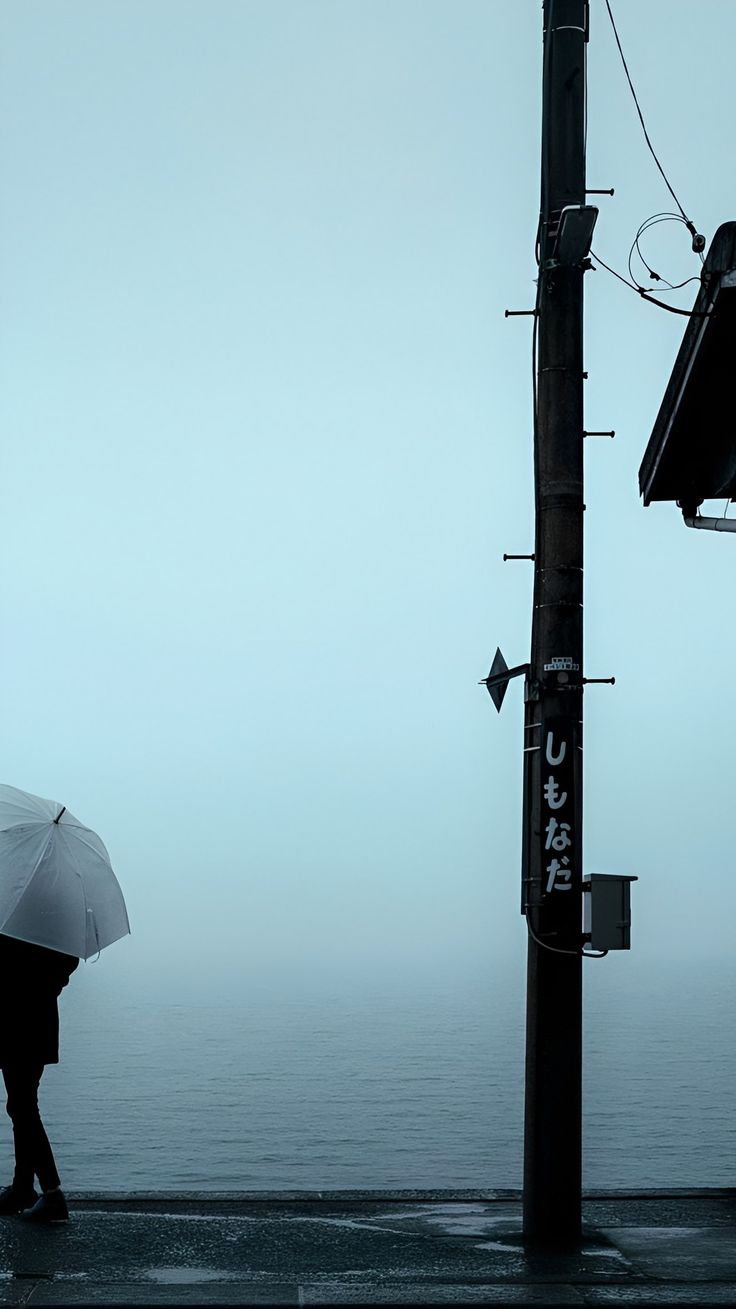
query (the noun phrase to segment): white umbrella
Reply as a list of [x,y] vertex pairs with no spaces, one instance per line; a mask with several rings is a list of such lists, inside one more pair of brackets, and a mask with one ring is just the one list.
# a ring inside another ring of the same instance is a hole
[[125,902],[106,849],[99,836],[79,822],[63,805],[0,783],[0,933],[84,959],[131,932]]

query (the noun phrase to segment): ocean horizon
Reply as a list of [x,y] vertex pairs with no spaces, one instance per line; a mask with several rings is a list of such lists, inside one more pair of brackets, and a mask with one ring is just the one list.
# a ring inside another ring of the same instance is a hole
[[[525,998],[522,969],[481,969],[474,975],[443,973],[402,986],[358,979],[340,986],[235,996],[230,1000],[174,1003],[126,998],[87,968],[80,982],[75,976],[61,998],[61,1063],[46,1069],[40,1091],[41,1109],[64,1185],[71,1190],[275,1190],[521,1188],[522,1181]],[[736,1128],[733,1104],[736,1056],[731,1038],[734,968],[730,960],[642,965],[617,958],[613,969],[593,960],[585,966],[583,1129],[583,1185],[588,1188],[736,1186]],[[8,1118],[0,1142],[0,1162],[9,1181],[12,1171],[12,1132]]]

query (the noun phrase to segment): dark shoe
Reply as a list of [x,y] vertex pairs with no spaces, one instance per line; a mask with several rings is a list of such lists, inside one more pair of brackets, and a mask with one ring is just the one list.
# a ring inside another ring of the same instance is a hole
[[44,1193],[33,1206],[20,1214],[21,1219],[28,1222],[41,1223],[67,1222],[69,1215],[66,1201],[62,1192],[58,1191]]
[[0,1190],[0,1216],[16,1215],[33,1206],[39,1198],[37,1193],[32,1187],[28,1192],[16,1190],[12,1185]]

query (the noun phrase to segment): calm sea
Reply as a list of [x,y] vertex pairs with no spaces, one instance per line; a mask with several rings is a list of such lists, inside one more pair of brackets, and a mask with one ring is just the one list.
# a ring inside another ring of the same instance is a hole
[[[443,978],[407,987],[356,984],[338,991],[251,998],[234,1004],[133,1004],[87,981],[62,999],[62,1063],[46,1070],[41,1089],[42,1111],[68,1189],[276,1189],[514,1187],[521,1185],[524,1033],[523,975]],[[590,1187],[736,1186],[736,1053],[734,1047],[734,965],[724,963],[634,967],[631,957],[585,964],[584,1183]],[[9,1179],[12,1168],[10,1122],[0,1130],[0,1177]]]

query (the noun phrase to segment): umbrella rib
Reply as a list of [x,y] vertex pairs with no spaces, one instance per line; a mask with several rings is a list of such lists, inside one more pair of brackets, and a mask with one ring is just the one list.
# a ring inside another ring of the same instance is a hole
[[[76,823],[68,823],[63,825],[65,830],[69,829],[73,830],[77,839],[101,858],[106,858],[107,862],[110,862],[109,854],[100,837],[82,824]],[[87,837],[91,836],[95,838],[104,852],[104,856],[93,840],[85,839],[85,833]]]

